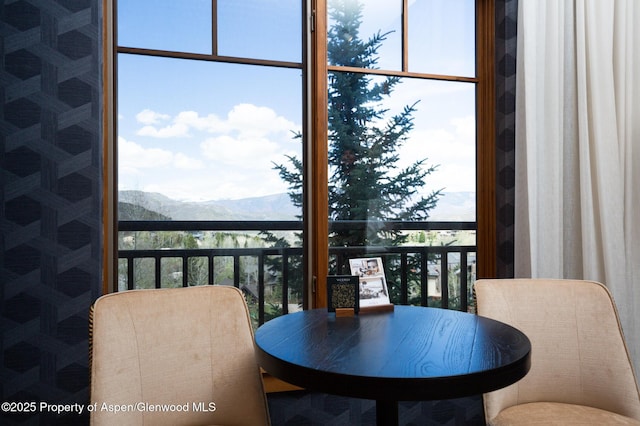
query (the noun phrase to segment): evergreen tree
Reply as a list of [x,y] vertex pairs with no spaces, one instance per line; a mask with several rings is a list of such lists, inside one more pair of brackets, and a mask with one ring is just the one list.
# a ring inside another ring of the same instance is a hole
[[[417,103],[405,107],[400,113],[390,116],[382,104],[400,81],[398,77],[388,77],[376,82],[369,74],[353,72],[333,72],[329,77],[328,109],[329,165],[329,219],[336,221],[362,221],[423,220],[428,217],[428,211],[435,207],[441,190],[431,192],[427,197],[417,195],[424,182],[425,177],[435,171],[436,166],[424,167],[426,159],[421,159],[404,169],[398,167],[398,150],[407,139],[413,127],[413,116]],[[387,35],[379,32],[363,42],[358,32],[362,21],[362,3],[350,0],[331,0],[330,15],[334,22],[328,33],[328,58],[331,65],[377,69],[378,50]],[[400,245],[406,237],[397,231],[384,231],[373,229],[349,229],[332,232],[330,246]],[[302,164],[296,157],[289,157],[290,166],[276,165],[282,179],[289,184],[292,201],[301,206]]]

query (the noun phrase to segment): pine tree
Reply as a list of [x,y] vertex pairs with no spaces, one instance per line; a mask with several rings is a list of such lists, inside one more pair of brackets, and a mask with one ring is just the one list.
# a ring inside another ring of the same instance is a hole
[[[395,220],[425,220],[439,198],[441,190],[431,192],[427,197],[419,196],[418,192],[425,183],[425,177],[435,171],[437,166],[424,167],[426,159],[418,160],[404,170],[397,166],[399,159],[398,150],[407,139],[413,127],[413,116],[418,102],[404,108],[400,113],[390,116],[382,104],[400,81],[398,77],[388,77],[376,82],[369,74],[352,72],[333,72],[329,77],[328,110],[328,158],[330,170],[329,187],[329,219],[336,221],[362,221],[381,222]],[[328,58],[331,65],[377,69],[378,50],[387,35],[378,32],[364,42],[358,33],[362,20],[362,3],[346,0],[332,0],[330,14],[334,23],[328,31]],[[400,245],[407,237],[397,231],[349,229],[333,232],[330,238],[330,246]],[[292,201],[301,206],[302,162],[294,157],[289,157],[290,166],[276,165],[282,179],[289,184]]]
[[[425,197],[418,194],[425,183],[425,178],[436,170],[437,166],[425,167],[426,159],[420,159],[402,170],[398,165],[399,159],[398,151],[413,129],[413,114],[416,110],[418,102],[405,107],[399,114],[391,115],[383,106],[384,100],[390,97],[394,89],[401,81],[396,77],[373,77],[369,74],[353,72],[332,72],[329,77],[328,103],[329,221],[366,221],[367,227],[344,227],[333,230],[329,237],[329,245],[335,247],[397,246],[405,242],[408,236],[396,230],[385,230],[375,225],[390,221],[411,221],[428,219],[429,211],[435,207],[442,190],[433,191]],[[362,4],[351,0],[331,0],[330,13],[333,23],[328,33],[328,60],[331,65],[377,69],[378,51],[387,34],[377,33],[364,41],[360,38],[359,31],[362,20]],[[302,162],[297,157],[288,157],[290,165],[276,164],[280,177],[289,184],[289,194],[294,205],[302,207]],[[397,304],[400,300],[400,284],[401,259],[397,256],[385,256],[384,260],[391,301]],[[408,261],[410,294],[419,294],[420,282],[419,276],[420,258],[411,255]],[[331,260],[330,273],[348,273],[348,265],[336,265]],[[419,303],[420,297],[411,296],[408,303]]]

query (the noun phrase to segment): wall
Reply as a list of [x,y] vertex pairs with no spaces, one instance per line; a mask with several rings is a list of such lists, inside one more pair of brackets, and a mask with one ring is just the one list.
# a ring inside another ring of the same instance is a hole
[[[34,401],[59,404],[87,403],[88,394],[88,308],[101,290],[102,153],[101,34],[102,1],[94,0],[5,0],[1,9],[3,66],[0,72],[2,87],[0,182],[0,300],[1,335],[0,344],[0,401]],[[515,175],[513,139],[515,98],[515,27],[517,0],[497,0],[498,131],[498,268],[500,276],[509,276],[513,270],[513,179]],[[87,416],[68,415],[64,417],[38,412],[19,415],[0,413],[1,424],[83,424]],[[285,398],[288,420],[308,412],[308,397]],[[449,419],[439,418],[438,424],[450,424],[465,413],[477,416],[478,400]],[[319,409],[330,417],[336,405]],[[352,411],[354,401],[337,403]],[[283,399],[273,399],[274,410]],[[355,404],[366,412],[366,402]],[[423,405],[430,410],[439,403]]]
[[[2,92],[1,163],[0,267],[2,336],[0,343],[1,401],[32,401],[61,404],[84,403],[88,400],[88,308],[101,289],[101,149],[101,3],[97,0],[5,0],[1,9],[2,33]],[[61,422],[64,418],[37,411],[31,414],[11,415],[2,412],[1,424],[45,424]]]
[[517,12],[518,0],[496,0],[496,88],[497,92],[496,109],[496,157],[497,239],[497,270],[499,278],[509,278],[514,276],[514,240],[515,172],[515,107],[516,85]]

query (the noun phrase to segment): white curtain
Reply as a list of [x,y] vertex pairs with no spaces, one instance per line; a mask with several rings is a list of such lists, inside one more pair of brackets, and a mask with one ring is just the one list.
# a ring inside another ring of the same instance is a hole
[[617,305],[636,370],[640,374],[640,0],[519,0],[518,11],[516,138],[516,198],[515,273],[517,277],[574,278],[600,281],[610,289]]

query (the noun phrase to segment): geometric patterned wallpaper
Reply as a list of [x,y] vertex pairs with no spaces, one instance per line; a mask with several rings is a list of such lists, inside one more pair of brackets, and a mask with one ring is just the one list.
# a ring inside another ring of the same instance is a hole
[[496,175],[497,255],[497,276],[501,278],[509,278],[514,276],[514,216],[515,194],[515,112],[516,78],[517,18],[518,0],[496,0],[496,88],[497,92],[496,107]]
[[[88,399],[88,307],[101,292],[102,244],[101,228],[102,216],[102,131],[101,124],[102,102],[102,0],[4,0],[0,12],[1,53],[0,170],[0,401],[31,401],[61,404],[86,403]],[[496,0],[498,46],[497,189],[499,277],[513,275],[514,108],[515,104],[515,27],[518,0]],[[272,413],[277,417],[286,415],[287,424],[305,424],[304,417],[310,403],[315,411],[312,418],[339,418],[341,408],[364,420],[371,407],[364,402],[342,400],[327,396],[298,395],[290,400],[282,395],[273,398],[272,407],[287,411]],[[438,424],[462,424],[478,417],[478,399],[465,401],[435,402],[406,408],[408,417],[415,409],[439,414]],[[87,417],[74,415],[60,416],[44,413],[0,414],[0,424],[87,424]],[[331,400],[325,409],[318,401]]]
[[[341,397],[340,396],[310,392],[288,392],[269,395],[269,410],[273,426],[364,426],[375,425],[375,401]],[[399,424],[405,426],[485,426],[481,396],[474,396],[467,398],[462,398],[438,401],[422,401],[414,402],[400,401],[398,409]]]
[[[2,83],[1,154],[0,273],[1,320],[0,359],[0,397],[2,401],[30,401],[67,404],[84,403],[88,400],[88,308],[101,289],[101,197],[102,191],[101,162],[102,149],[101,130],[101,0],[4,0],[0,14],[2,33]],[[86,424],[86,416],[61,416],[37,412],[32,414],[2,414],[1,424]]]

